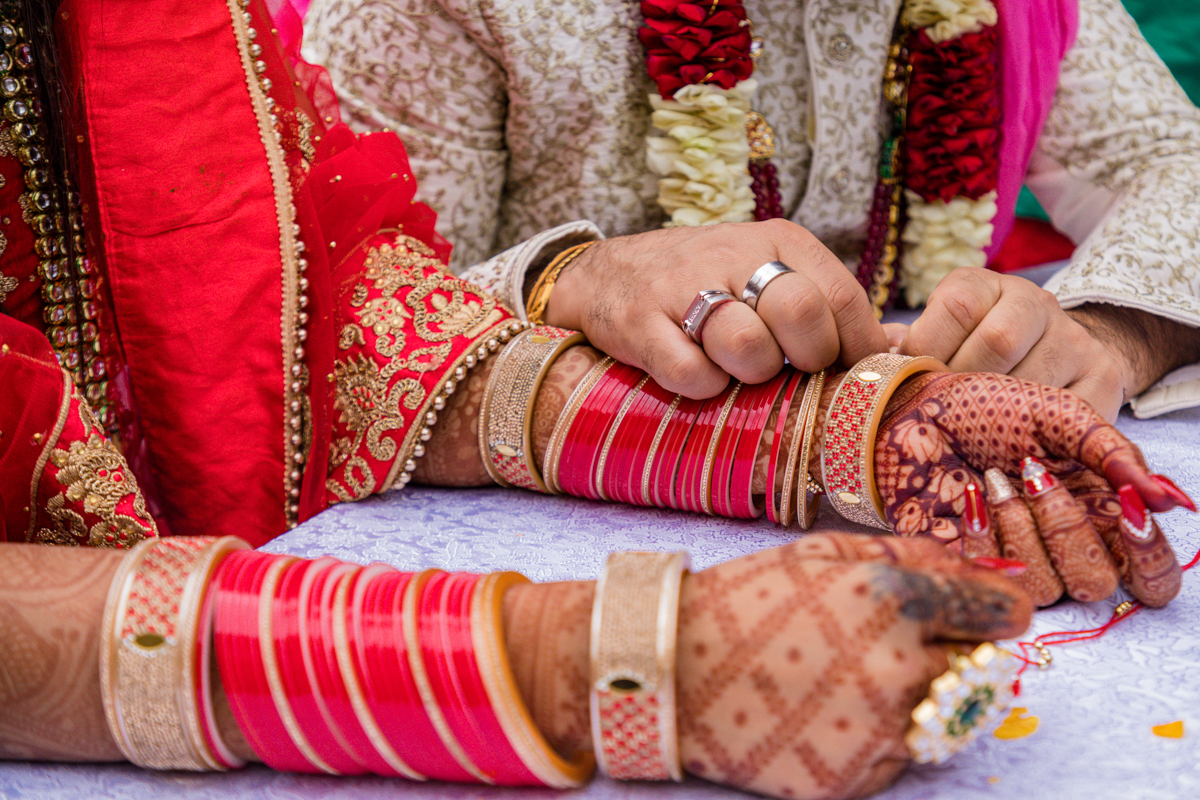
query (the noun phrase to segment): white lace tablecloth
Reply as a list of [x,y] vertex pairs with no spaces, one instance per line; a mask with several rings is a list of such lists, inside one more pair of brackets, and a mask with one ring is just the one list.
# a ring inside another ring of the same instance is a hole
[[[1098,641],[1057,648],[1051,670],[1026,672],[1020,703],[1041,720],[1036,734],[1006,742],[990,737],[941,768],[913,768],[881,798],[888,800],[971,800],[975,798],[1170,800],[1200,796],[1200,572],[1186,573],[1181,597],[1165,610],[1139,612]],[[267,549],[310,557],[327,554],[358,562],[383,561],[405,569],[437,567],[470,571],[517,570],[538,581],[595,577],[609,551],[627,549],[688,549],[697,569],[789,539],[765,522],[740,522],[500,490],[441,490],[420,488],[331,509],[270,544]],[[97,798],[270,798],[274,800],[402,798],[544,800],[561,795],[548,791],[514,791],[455,785],[419,785],[380,779],[346,779],[277,774],[260,767],[229,775],[154,774],[127,765],[81,766],[12,763],[0,765],[0,798],[72,799]],[[1200,497],[1200,408],[1142,422],[1123,415],[1118,425],[1143,448],[1152,468],[1172,476],[1192,497]],[[746,795],[692,779],[683,786],[619,784],[601,778],[569,796],[598,800],[669,798],[738,798]],[[1108,619],[1119,598],[1091,605],[1066,603],[1037,614],[1033,633],[1090,628]],[[1178,510],[1159,519],[1183,560],[1200,549],[1200,517]],[[1155,736],[1151,727],[1182,719],[1186,733],[1182,740]],[[840,521],[824,507],[821,522],[834,527]]]

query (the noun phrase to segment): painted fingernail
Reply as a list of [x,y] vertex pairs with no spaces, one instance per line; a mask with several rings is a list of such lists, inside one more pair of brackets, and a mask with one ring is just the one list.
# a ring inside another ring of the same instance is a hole
[[976,483],[972,481],[965,487],[965,506],[963,514],[964,529],[969,536],[980,537],[987,536],[990,532],[990,524],[983,495]]
[[1197,513],[1197,507],[1194,501],[1169,478],[1163,475],[1151,475],[1153,480],[1161,486],[1167,494],[1177,501],[1180,505],[1186,508],[1193,513]]
[[1135,539],[1143,541],[1150,538],[1152,531],[1153,520],[1142,499],[1132,485],[1124,485],[1119,488],[1118,493],[1120,498],[1122,510],[1121,529]]
[[997,468],[991,467],[984,474],[985,487],[988,501],[994,505],[1016,498],[1018,495],[1011,482],[1004,472]]
[[1022,476],[1026,492],[1031,497],[1036,497],[1059,485],[1058,481],[1037,458],[1027,457],[1022,462]]
[[1028,567],[1024,562],[1010,559],[995,557],[980,556],[971,559],[974,563],[992,570],[998,571],[1008,576],[1013,577],[1020,575],[1027,571]]

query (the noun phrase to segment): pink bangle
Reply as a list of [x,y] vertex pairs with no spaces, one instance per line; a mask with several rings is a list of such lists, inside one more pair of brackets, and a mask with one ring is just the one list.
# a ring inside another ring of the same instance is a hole
[[411,669],[403,622],[403,605],[407,590],[414,577],[413,573],[397,573],[373,582],[364,600],[362,644],[365,662],[364,683],[369,687],[368,700],[383,733],[402,759],[419,773],[440,781],[469,782],[475,778],[459,764],[443,744],[440,735],[426,712]]
[[587,396],[566,435],[559,464],[559,483],[563,492],[588,499],[598,499],[595,489],[594,470],[601,447],[618,408],[643,373],[626,365],[615,363],[603,375]]
[[299,750],[279,713],[269,684],[260,643],[261,596],[265,574],[281,557],[253,551],[246,551],[229,556],[216,580],[214,637],[220,675],[236,722],[257,756],[270,767],[279,771],[318,772],[318,768]]
[[302,592],[307,601],[307,588],[319,570],[331,568],[336,562],[332,559],[318,561],[304,561],[291,565],[280,578],[272,609],[274,646],[280,680],[292,714],[318,758],[337,774],[363,774],[366,770],[365,764],[356,759],[343,741],[340,732],[328,722],[323,700],[315,684],[311,683],[305,664],[304,650],[307,646],[308,603],[301,604]]
[[[216,592],[211,590],[206,592],[199,620],[196,665],[200,683],[199,690],[198,714],[202,733],[210,751],[218,763],[226,769],[238,769],[246,766],[246,762],[232,751],[217,727],[213,701],[212,655],[215,651],[214,630],[215,600]],[[211,586],[215,586],[215,573]]]
[[665,508],[679,508],[679,500],[677,492],[683,460],[684,449],[701,411],[705,406],[708,400],[696,400],[684,397],[677,406],[659,448],[655,461],[654,473],[651,478],[651,485],[654,496],[654,505]]
[[395,568],[377,562],[341,580],[335,591],[332,613],[334,648],[343,685],[346,691],[351,714],[341,727],[350,737],[355,750],[364,755],[367,766],[375,774],[393,777],[403,777],[416,781],[424,780],[425,776],[416,771],[401,758],[384,735],[366,700],[371,688],[363,680],[358,655],[361,650],[362,610],[365,595],[371,584],[382,576],[395,573]]
[[743,424],[744,428],[738,442],[733,464],[730,492],[731,496],[729,516],[750,519],[761,517],[764,507],[755,503],[752,488],[754,471],[766,424],[780,394],[785,387],[789,375],[785,371],[768,383],[753,387],[746,401],[747,409]]
[[[745,385],[739,380],[726,395],[719,415],[714,425],[701,469],[700,498],[701,508],[705,514],[714,515],[713,496],[714,492],[712,486],[715,475],[718,450],[724,437],[723,435],[738,399],[742,396]],[[718,479],[722,485],[724,494],[728,495],[730,472],[727,465]]]
[[424,652],[422,608],[426,585],[445,574],[439,570],[428,570],[414,576],[406,588],[402,605],[403,629],[411,671],[425,711],[443,744],[457,763],[470,775],[471,780],[481,783],[490,783],[492,779],[476,765],[463,746],[452,727],[433,684],[436,674],[437,664],[427,664]]
[[767,467],[766,482],[766,510],[769,521],[781,525],[780,512],[782,496],[776,489],[777,468],[788,416],[796,393],[805,380],[805,373],[796,372],[789,378],[789,382],[783,393],[783,399],[778,414]]
[[477,750],[471,751],[477,764],[500,785],[517,786],[545,785],[526,765],[514,749],[494,710],[478,665],[473,636],[471,611],[474,598],[485,576],[457,573],[452,576],[447,588],[448,601],[444,606],[447,616],[442,618],[451,624],[442,626],[442,644],[450,656],[458,696],[470,720],[478,742]]

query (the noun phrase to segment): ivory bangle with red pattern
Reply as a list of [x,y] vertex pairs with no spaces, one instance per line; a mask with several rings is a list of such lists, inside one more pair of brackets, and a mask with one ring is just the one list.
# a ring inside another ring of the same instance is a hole
[[144,539],[126,556],[113,579],[105,606],[99,662],[102,700],[110,732],[125,757],[142,768],[214,771],[227,768],[209,747],[198,689],[205,683],[198,669],[197,642],[206,589],[220,562],[231,553],[249,546],[236,537],[182,537]]
[[582,333],[549,326],[539,326],[522,332],[515,336],[500,353],[492,369],[482,400],[479,427],[480,450],[485,467],[494,481],[501,486],[515,486],[545,493],[551,491],[544,482],[533,455],[531,430],[534,405],[538,391],[553,362],[569,347],[584,341]]
[[888,399],[904,380],[920,373],[947,371],[947,366],[930,357],[909,357],[888,353],[878,353],[860,361],[847,373],[833,398],[826,419],[822,458],[822,473],[825,490],[836,511],[850,521],[886,530],[891,530],[884,517],[884,508],[876,486],[873,467],[875,436]]
[[687,553],[612,553],[597,583],[591,623],[590,666],[590,707],[594,750],[600,767],[608,776],[620,780],[683,780],[678,744],[675,699],[675,667],[679,602],[682,577],[689,565]]

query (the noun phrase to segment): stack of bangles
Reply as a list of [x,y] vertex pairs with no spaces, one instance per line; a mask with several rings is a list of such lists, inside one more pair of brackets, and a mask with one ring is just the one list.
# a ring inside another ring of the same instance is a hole
[[[595,761],[615,779],[682,780],[674,689],[680,589],[689,564],[686,552],[612,554],[597,584],[592,616],[590,696],[593,751],[567,758],[554,751],[534,724],[511,671],[501,610],[506,589],[527,579],[516,573],[403,572],[381,563],[364,567],[327,557],[311,560],[254,551],[236,537],[148,538],[126,555],[113,579],[104,614],[100,652],[101,692],[111,734],[128,760],[151,769],[218,771],[244,767],[218,727],[213,698],[223,693],[238,728],[256,757],[273,769],[316,774],[384,776],[487,784],[571,788],[588,781]],[[991,720],[999,713],[1012,679],[1003,653],[986,643],[969,656],[953,656],[950,671],[933,684],[939,692],[914,710],[909,745],[918,760],[941,760],[976,736],[974,720]],[[969,704],[951,737],[944,734],[943,708]],[[998,699],[981,714],[979,696]]]
[[[889,530],[873,473],[874,440],[888,399],[909,376],[947,368],[932,358],[876,354],[854,365],[839,385],[827,412],[819,482],[808,472],[826,373],[805,374],[788,367],[773,379],[761,385],[732,384],[716,397],[698,401],[667,392],[643,371],[604,357],[578,384],[555,422],[541,470],[532,452],[531,433],[536,395],[554,361],[583,338],[580,333],[543,325],[518,333],[502,350],[492,370],[482,401],[479,440],[483,461],[495,483],[538,491],[747,519],[766,515],[773,523],[810,528],[823,491],[841,516],[866,525]],[[756,493],[752,483],[757,462],[766,457],[765,493]]]

